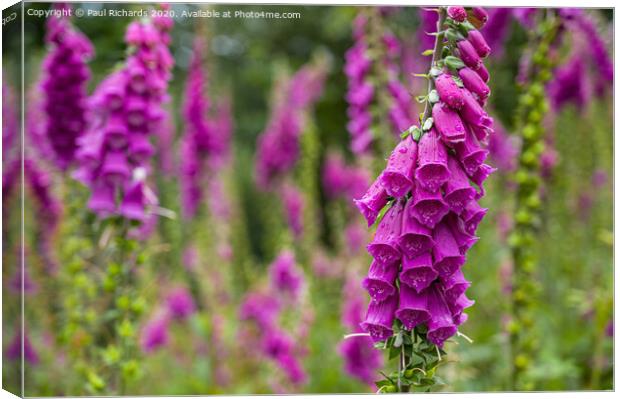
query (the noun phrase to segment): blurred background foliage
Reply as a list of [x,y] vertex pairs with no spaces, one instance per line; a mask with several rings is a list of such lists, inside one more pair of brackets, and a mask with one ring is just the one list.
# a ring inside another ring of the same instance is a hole
[[[268,121],[272,88],[283,71],[290,74],[319,54],[329,59],[330,68],[322,97],[315,106],[312,130],[316,131],[318,165],[314,165],[318,188],[321,163],[330,147],[336,149],[349,158],[345,94],[347,82],[343,70],[344,53],[352,46],[351,23],[360,8],[339,6],[265,6],[209,5],[201,8],[222,11],[230,9],[300,12],[302,17],[296,20],[240,19],[177,19],[172,33],[172,50],[176,64],[170,88],[175,128],[174,152],[177,159],[184,125],[180,110],[193,39],[199,27],[208,37],[208,72],[211,97],[231,95],[234,115],[233,160],[227,182],[236,206],[233,245],[235,256],[231,265],[221,264],[211,255],[214,232],[204,211],[188,226],[177,220],[161,219],[157,233],[147,244],[140,288],[149,309],[159,300],[161,287],[184,282],[181,258],[188,236],[199,247],[204,263],[215,263],[198,274],[206,295],[213,300],[217,286],[207,270],[220,269],[233,299],[217,308],[226,317],[221,334],[230,350],[226,362],[233,382],[222,388],[213,381],[213,360],[203,332],[211,330],[210,319],[197,315],[186,324],[174,325],[169,346],[139,359],[143,377],[126,391],[131,394],[241,394],[270,392],[269,379],[274,372],[268,364],[247,364],[245,351],[236,344],[236,304],[245,291],[265,275],[267,266],[275,257],[284,221],[273,221],[280,213],[277,197],[258,192],[254,184],[254,158],[257,137]],[[613,210],[612,177],[613,142],[612,99],[608,96],[592,101],[585,110],[568,105],[556,117],[552,128],[559,161],[544,184],[544,226],[538,241],[539,254],[538,278],[544,289],[537,303],[538,314],[535,326],[542,340],[532,375],[538,390],[612,389],[612,340],[605,333],[612,316],[612,275]],[[481,204],[490,211],[477,233],[481,238],[471,252],[464,270],[472,285],[469,296],[477,301],[462,329],[475,343],[448,344],[449,362],[439,370],[447,385],[438,388],[445,391],[506,391],[510,373],[506,327],[509,308],[506,277],[511,252],[500,230],[514,198],[507,175],[499,172],[487,181],[487,196]],[[343,279],[314,277],[308,261],[302,261],[310,286],[314,323],[307,339],[308,354],[302,359],[311,380],[296,392],[324,393],[369,392],[371,388],[345,374],[337,348],[346,331],[340,322]],[[74,290],[47,276],[39,253],[32,253],[28,260],[32,277],[40,288],[36,295],[26,299],[26,316],[31,339],[42,360],[26,369],[26,394],[39,396],[81,392],[79,379],[65,368],[66,355],[54,345],[50,328],[54,302],[67,290]],[[502,56],[489,64],[492,88],[491,110],[511,135],[519,92],[514,80],[528,37],[525,29],[512,20]],[[72,20],[94,43],[96,53],[90,64],[93,74],[88,92],[125,57],[123,35],[130,18],[83,18]],[[53,190],[76,220],[65,221],[55,243],[59,259],[76,240],[89,238],[64,236],[63,232],[74,233],[81,223],[94,223],[83,206],[88,195],[85,189],[55,176]],[[36,83],[45,51],[43,18],[24,17],[25,78],[26,90]],[[420,21],[418,8],[403,7],[394,12],[386,12],[385,23],[403,42],[415,40]],[[9,84],[19,81],[19,24],[4,27],[3,76]],[[330,254],[337,250],[335,240],[342,226],[327,218],[329,205],[323,192],[318,192],[320,216],[316,221],[321,247]],[[179,213],[178,180],[157,177],[161,206]],[[10,237],[3,241],[3,280],[11,279],[17,261],[15,243]],[[5,233],[18,234],[16,201],[2,219]],[[370,258],[364,255],[344,260],[344,266],[363,276]],[[34,248],[36,220],[26,212],[26,238]],[[5,288],[5,312],[17,316],[17,301],[10,299]],[[604,186],[593,190],[592,175],[603,172],[607,177]],[[107,3],[105,8],[148,8],[146,4],[139,5]],[[594,11],[606,22],[612,21],[612,10]],[[4,365],[4,381],[11,380],[15,370]],[[177,13],[200,6],[174,4]],[[102,3],[79,4],[83,9],[101,9]],[[26,8],[47,9],[49,4],[31,3]],[[11,329],[4,328],[3,342],[11,341]],[[63,197],[69,186],[77,196]]]

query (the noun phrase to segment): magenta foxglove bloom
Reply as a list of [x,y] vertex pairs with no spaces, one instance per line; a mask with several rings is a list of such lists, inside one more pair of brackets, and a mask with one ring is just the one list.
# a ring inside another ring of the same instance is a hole
[[397,200],[395,202],[385,214],[378,225],[376,233],[373,240],[367,247],[368,251],[379,264],[387,267],[399,262],[401,255],[398,245],[398,240],[401,234],[401,230],[404,202]]
[[428,289],[427,306],[431,317],[428,323],[428,330],[427,337],[429,341],[441,347],[445,341],[457,332],[457,327],[454,322],[453,315],[450,310],[441,291],[436,284]]
[[[19,295],[23,294],[28,295],[32,294],[36,292],[38,287],[32,279],[28,270],[29,270],[28,263],[24,263],[23,273],[22,270],[21,264],[18,264],[16,269],[12,277],[8,281],[9,286],[12,292]],[[20,253],[21,256],[21,250]]]
[[425,252],[415,257],[403,257],[402,266],[402,270],[399,276],[400,282],[416,290],[418,293],[430,286],[431,283],[436,280],[439,274],[433,268],[433,263],[432,258],[429,252]]
[[[370,337],[364,336],[353,336],[344,340],[339,347],[339,351],[343,358],[345,371],[359,380],[369,384],[372,384],[376,377],[378,368],[382,365],[382,360],[381,353],[373,347],[373,342]],[[344,299],[342,311],[342,323],[350,331],[358,332],[362,331],[360,325],[363,320],[366,304],[361,294],[361,286],[359,280],[351,272],[347,277],[344,289],[343,288]]]
[[344,360],[344,369],[350,375],[367,384],[371,385],[377,378],[377,371],[382,365],[381,353],[374,348],[371,339],[367,337],[356,336],[347,339],[343,341],[339,348],[339,352]]
[[398,295],[391,295],[385,300],[380,302],[376,301],[371,301],[365,319],[361,324],[363,330],[370,334],[371,339],[375,342],[382,341],[392,336],[393,332],[392,328],[396,310],[398,307]]
[[444,103],[437,102],[433,107],[432,112],[435,128],[440,135],[442,140],[447,147],[454,147],[455,143],[464,142],[466,133],[465,126],[458,113]]
[[460,214],[468,203],[476,197],[476,190],[470,185],[469,180],[466,174],[458,160],[451,156],[448,157],[448,168],[450,172],[450,179],[444,184],[444,199],[452,211],[458,214]]
[[407,202],[402,219],[402,223],[401,234],[398,240],[399,247],[404,256],[411,258],[417,257],[430,250],[434,244],[431,230],[427,227],[419,222],[417,218],[413,216],[413,211],[414,201],[412,200]]
[[512,13],[513,17],[519,21],[519,23],[527,28],[532,28],[534,23],[533,18],[537,10],[536,8],[526,7],[518,7],[516,8],[512,8]]
[[164,315],[156,315],[143,326],[140,337],[140,347],[144,353],[150,353],[168,344],[169,340],[169,319]]
[[295,237],[299,238],[303,231],[303,217],[304,199],[302,194],[298,188],[291,184],[284,184],[281,190],[281,196],[285,210],[286,219],[290,229]]
[[580,30],[588,45],[587,47],[591,53],[592,63],[598,72],[599,78],[596,85],[597,92],[600,94],[606,91],[605,89],[609,87],[609,83],[613,82],[614,72],[613,59],[609,54],[605,40],[598,31],[596,21],[584,10],[574,10],[576,14],[574,19],[576,28]]
[[24,161],[24,176],[27,192],[30,193],[36,208],[37,225],[40,229],[41,238],[37,241],[38,247],[38,251],[42,257],[48,272],[55,272],[58,266],[55,259],[52,249],[51,240],[53,239],[62,211],[62,204],[55,196],[51,188],[52,183],[50,175],[32,159],[26,158]]
[[283,250],[273,262],[269,269],[270,279],[272,288],[289,296],[294,299],[298,298],[305,284],[303,272],[296,264],[295,257],[291,251]]
[[167,308],[171,316],[178,319],[186,319],[194,313],[196,309],[194,301],[191,294],[187,289],[181,287],[175,289],[168,294],[166,301]]
[[[18,327],[12,339],[6,349],[5,352],[7,359],[15,361],[21,360],[23,355],[24,361],[32,365],[35,365],[39,363],[39,356],[29,338],[27,333],[22,334],[22,328]],[[22,336],[23,338],[23,347],[22,344]]]
[[466,134],[464,142],[456,144],[456,155],[467,174],[471,176],[476,172],[486,159],[489,151],[483,148],[470,129]]
[[[55,159],[59,168],[66,170],[75,159],[78,144],[77,139],[86,131],[87,95],[86,88],[90,73],[87,63],[88,59],[93,56],[93,48],[91,42],[71,24],[69,18],[65,16],[59,17],[51,16],[47,21],[46,27],[47,31],[45,40],[49,47],[49,51],[43,62],[44,76],[41,87],[44,96],[45,126],[46,135],[55,154]],[[56,3],[53,8],[58,10],[70,7],[66,4]]]
[[363,226],[356,220],[350,223],[346,226],[344,231],[345,241],[349,253],[354,254],[358,253],[362,249],[367,238],[367,233]]
[[413,204],[408,207],[408,216],[413,217],[421,224],[431,229],[435,227],[439,222],[449,211],[449,207],[439,191],[433,193],[422,188],[420,183],[418,182],[415,186],[410,200]]
[[322,184],[324,192],[329,199],[343,198],[348,202],[353,198],[358,198],[362,196],[367,189],[370,179],[368,171],[364,168],[346,164],[340,154],[333,152],[328,152],[322,171]]
[[421,187],[425,190],[432,192],[436,192],[450,177],[450,170],[448,169],[447,162],[448,157],[446,148],[441,139],[434,129],[432,129],[425,134],[420,141],[418,155],[418,166],[415,172],[415,177]]
[[552,106],[556,112],[565,104],[572,103],[583,113],[586,109],[591,97],[591,92],[587,74],[587,67],[584,59],[583,54],[575,53],[567,63],[555,69],[553,78],[549,83],[547,87],[547,92],[550,98]]
[[[487,83],[489,76],[481,61],[491,50],[481,32],[471,30],[466,38],[459,41],[450,56],[460,57],[464,65],[444,69],[434,80],[439,100],[432,104],[432,120],[427,113],[422,123],[423,130],[415,130],[396,146],[385,168],[356,205],[371,226],[389,201],[390,206],[379,223],[368,250],[374,259],[363,285],[369,292],[371,299],[362,327],[375,342],[392,338],[395,318],[406,331],[424,325],[427,340],[440,347],[457,332],[457,328],[468,319],[464,310],[474,304],[465,294],[471,283],[466,280],[462,270],[468,251],[479,239],[475,234],[477,227],[487,212],[478,202],[484,195],[483,182],[495,169],[485,163],[488,153],[487,142],[493,139],[493,121],[484,108],[490,92]],[[485,23],[488,14],[481,9],[466,11],[458,6],[449,10],[449,17],[456,21],[474,18],[477,26]],[[417,157],[406,156],[411,150],[408,140],[417,140]],[[388,180],[394,176],[399,176],[395,183]]]
[[400,289],[400,296],[399,307],[395,314],[407,329],[412,329],[417,326],[428,321],[431,317],[431,316],[428,306],[428,290],[424,292],[420,293],[410,287],[405,283]]
[[266,356],[274,360],[278,366],[282,369],[289,379],[292,384],[299,385],[305,383],[308,378],[299,360],[296,356],[294,341],[285,332],[276,328],[272,328],[266,332],[262,343],[264,352]]
[[189,68],[185,91],[185,99],[183,112],[186,123],[186,131],[182,140],[180,161],[182,213],[186,219],[192,218],[196,213],[203,196],[201,188],[205,166],[204,160],[212,149],[213,137],[213,129],[211,123],[208,119],[208,113],[210,109],[210,104],[207,92],[207,80],[203,50],[206,45],[201,38],[195,38],[192,57]]
[[369,227],[374,224],[379,213],[388,202],[388,195],[380,180],[381,176],[378,177],[361,199],[354,200],[355,204],[365,218]]
[[387,67],[393,69],[391,80],[387,84],[388,93],[391,95],[392,101],[388,115],[389,120],[393,127],[394,132],[399,134],[409,128],[415,120],[415,113],[413,112],[412,99],[407,89],[400,80],[397,79],[397,73],[400,68],[394,63]]
[[268,329],[274,324],[279,313],[282,305],[278,299],[272,296],[261,293],[250,293],[245,298],[240,307],[240,319],[245,320],[253,320],[257,325],[263,329]]
[[434,240],[436,244],[433,248],[434,269],[439,273],[440,277],[446,278],[453,274],[454,272],[464,264],[465,258],[461,253],[459,246],[454,237],[453,233],[447,224],[440,223],[434,231]]
[[232,102],[229,97],[225,97],[217,103],[217,112],[215,118],[212,122],[212,133],[210,165],[216,169],[220,168],[227,163],[230,157],[231,146],[231,142],[234,126],[232,111]]
[[450,276],[442,280],[444,284],[443,286],[444,290],[444,296],[449,303],[454,302],[455,301],[464,294],[471,284],[470,282],[466,280],[461,270],[459,269],[454,273]]
[[400,198],[410,191],[413,185],[412,179],[413,177],[413,170],[417,160],[417,143],[408,137],[407,139],[401,141],[392,152],[388,160],[386,168],[380,177],[382,186],[384,187],[388,195],[396,198]]
[[362,283],[363,287],[367,290],[372,299],[379,302],[384,300],[388,297],[394,295],[396,291],[395,283],[398,272],[398,268],[393,265],[383,265],[376,261],[372,261],[368,275]]
[[[302,68],[287,81],[277,86],[277,100],[273,107],[272,113],[265,129],[259,136],[257,140],[257,152],[255,160],[256,181],[260,189],[266,190],[270,188],[295,166],[299,158],[300,152],[300,139],[303,129],[305,115],[319,98],[323,87],[325,78],[322,65],[312,65],[316,70],[311,73],[307,73],[308,66]],[[309,96],[298,93],[305,88],[314,92]]]
[[372,133],[370,127],[372,121],[372,117],[369,111],[369,106],[373,99],[374,95],[374,88],[368,80],[368,75],[372,66],[372,61],[367,55],[368,48],[366,43],[365,32],[367,21],[365,16],[359,14],[354,21],[354,27],[353,34],[355,42],[352,48],[347,51],[345,55],[345,61],[344,72],[348,79],[348,90],[346,95],[346,99],[349,104],[348,112],[349,122],[347,126],[351,137],[351,150],[357,154],[364,153],[368,151],[373,140]]

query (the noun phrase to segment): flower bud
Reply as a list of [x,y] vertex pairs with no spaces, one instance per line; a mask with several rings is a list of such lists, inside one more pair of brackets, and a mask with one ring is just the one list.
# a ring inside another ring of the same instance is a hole
[[466,89],[477,95],[480,99],[485,99],[489,96],[490,92],[489,88],[480,76],[473,70],[469,68],[461,68],[458,73]]
[[432,113],[435,127],[441,136],[442,139],[445,144],[451,147],[456,143],[464,141],[465,137],[465,127],[458,113],[451,109],[444,103],[437,103],[433,106]]
[[467,17],[467,13],[464,7],[456,6],[451,6],[447,8],[447,15],[452,19],[458,22],[463,22],[465,21]]
[[443,102],[447,104],[452,108],[457,110],[461,109],[464,103],[464,99],[461,90],[450,74],[444,73],[436,78],[435,83],[436,88],[440,98]]
[[462,40],[457,43],[457,47],[459,51],[460,57],[466,65],[475,70],[479,69],[482,64],[480,57],[477,52],[473,46],[470,42],[466,40]]
[[471,11],[473,17],[474,16],[483,25],[487,22],[488,18],[488,14],[486,10],[485,10],[481,7],[473,7]]
[[483,58],[487,57],[491,53],[491,49],[484,38],[482,34],[477,30],[473,29],[468,32],[467,40],[471,43],[474,48],[479,56]]

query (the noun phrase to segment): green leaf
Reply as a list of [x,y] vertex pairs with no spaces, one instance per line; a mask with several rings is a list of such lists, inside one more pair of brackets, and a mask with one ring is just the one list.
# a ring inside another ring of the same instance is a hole
[[434,50],[432,49],[428,49],[422,52],[423,57],[424,56],[429,56],[433,54]]
[[460,40],[463,40],[464,38],[460,33],[453,29],[448,29],[446,32],[446,38],[452,43],[454,43]]
[[392,382],[386,379],[378,381],[375,382],[376,387],[380,389],[381,388],[384,386],[387,386],[392,385]]
[[399,356],[401,351],[399,347],[396,347],[392,345],[389,350],[389,355],[388,357],[390,360],[395,358]]
[[418,367],[422,368],[424,367],[419,367],[425,364],[425,359],[419,355],[415,353],[410,356],[410,362],[409,366],[414,367]]
[[444,62],[446,66],[455,71],[464,67],[465,67],[465,65],[461,59],[457,57],[453,56],[448,56],[444,58]]
[[[395,201],[388,201],[388,203],[382,209],[379,213],[375,222],[373,226],[374,227],[378,226],[379,222],[380,223],[384,216],[386,212],[390,209],[394,202]],[[381,347],[383,347],[383,342],[382,345]]]

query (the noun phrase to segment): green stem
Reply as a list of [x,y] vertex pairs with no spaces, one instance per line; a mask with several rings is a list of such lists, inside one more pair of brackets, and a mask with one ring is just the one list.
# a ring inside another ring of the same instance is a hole
[[[444,45],[444,34],[442,28],[445,22],[447,16],[446,11],[443,7],[439,7],[437,12],[439,16],[437,24],[437,34],[433,51],[431,63],[431,68],[434,67],[438,59],[440,59]],[[426,119],[431,116],[432,112],[432,105],[428,99],[426,100],[424,112],[422,117],[421,124],[423,124]],[[435,83],[433,78],[429,77],[428,81],[428,85],[427,94],[435,89]]]

